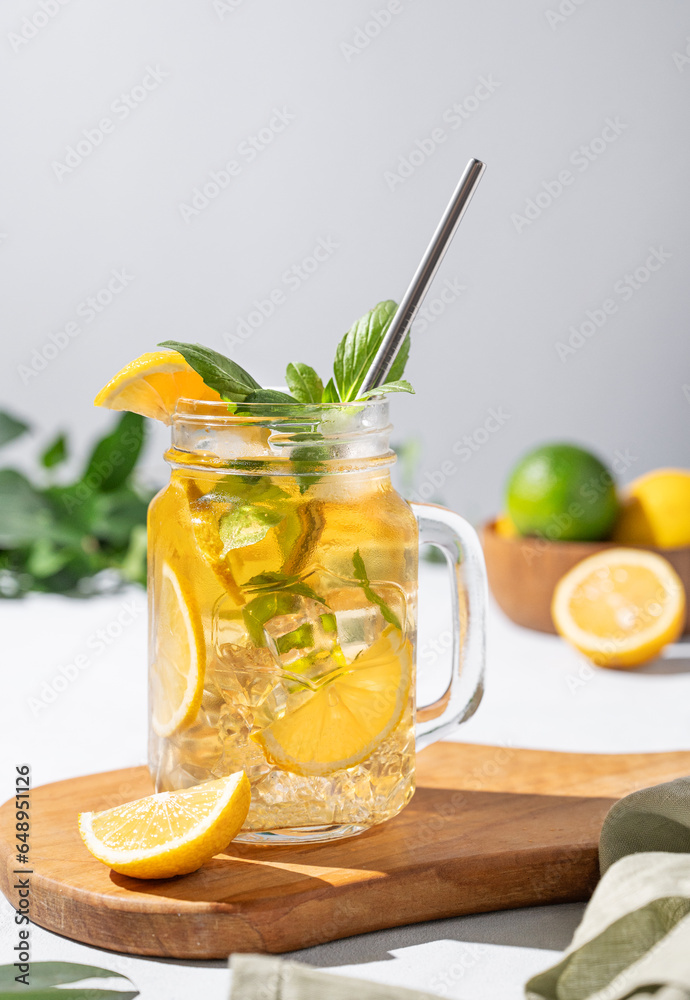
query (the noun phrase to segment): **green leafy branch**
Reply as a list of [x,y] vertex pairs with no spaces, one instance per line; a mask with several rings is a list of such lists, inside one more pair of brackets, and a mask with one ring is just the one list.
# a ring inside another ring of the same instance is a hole
[[[17,597],[28,591],[37,591],[85,595],[99,590],[99,582],[93,579],[105,570],[113,571],[115,581],[146,583],[146,511],[153,491],[142,490],[135,482],[134,474],[144,441],[144,419],[137,414],[125,413],[118,418],[114,429],[96,443],[80,475],[66,484],[57,483],[56,475],[69,457],[69,446],[65,433],[59,433],[41,453],[36,474],[31,479],[15,468],[0,468],[0,506],[4,512],[0,524],[0,597]],[[0,447],[18,439],[30,430],[29,425],[6,413],[0,412]]]

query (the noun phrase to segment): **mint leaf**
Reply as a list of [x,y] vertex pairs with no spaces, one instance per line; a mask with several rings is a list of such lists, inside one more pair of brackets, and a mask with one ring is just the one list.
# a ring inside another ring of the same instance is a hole
[[277,592],[297,594],[318,602],[327,606],[326,601],[307,584],[297,576],[284,574],[277,572],[272,572],[252,577],[242,588],[248,593],[258,594],[279,593]]
[[84,516],[89,535],[101,542],[118,548],[127,546],[134,525],[146,524],[148,502],[126,483],[117,489],[104,492],[94,492],[88,499],[84,507]]
[[341,401],[333,378],[331,378],[325,388],[323,394],[322,403],[336,403]]
[[59,547],[48,537],[38,537],[32,545],[27,561],[27,571],[35,577],[41,579],[53,576],[70,561],[72,554],[67,547]]
[[394,360],[390,370],[386,378],[385,384],[397,382],[402,379],[409,356],[411,343],[410,342],[410,333],[408,332]]
[[246,629],[250,637],[256,646],[260,648],[266,646],[266,639],[262,628],[272,617],[293,613],[296,609],[297,603],[294,596],[288,592],[261,592],[255,598],[243,607],[242,613]]
[[6,412],[0,410],[0,447],[21,436],[29,430],[29,425]]
[[203,496],[200,500],[219,498],[230,500],[236,499],[252,503],[278,503],[288,498],[290,494],[283,490],[272,482],[270,476],[251,476],[230,474],[221,478],[213,487],[210,493]]
[[98,441],[93,450],[82,477],[86,492],[91,494],[95,490],[106,492],[117,489],[129,478],[138,461],[144,441],[145,431],[144,418],[138,414],[125,412],[120,417],[113,431]]
[[67,440],[65,435],[61,432],[44,451],[41,456],[41,463],[46,468],[51,468],[65,461],[68,453],[67,448]]
[[31,544],[39,534],[44,536],[48,533],[52,520],[48,506],[42,496],[22,474],[12,469],[2,469],[0,473],[0,507],[2,514],[0,521],[0,548],[19,548]]
[[314,629],[312,623],[306,622],[299,626],[294,630],[279,637],[275,641],[276,650],[279,654],[283,655],[294,649],[300,650],[314,646]]
[[298,401],[291,395],[278,390],[264,389],[259,389],[248,395],[244,402],[245,404],[268,403],[297,403]]
[[249,394],[261,388],[260,384],[242,368],[230,359],[211,349],[198,344],[191,344],[174,341],[164,341],[157,346],[171,348],[181,354],[187,362],[201,377],[208,387],[218,392],[223,399],[235,402],[243,402]]
[[294,397],[301,403],[321,403],[323,397],[324,387],[321,379],[313,368],[303,363],[291,364],[287,365],[286,376],[286,382]]
[[[397,304],[391,300],[385,300],[377,305],[351,327],[344,336],[337,347],[334,365],[335,382],[342,402],[357,400],[359,390],[380,346],[382,340],[397,310]],[[401,350],[404,354],[402,362],[395,365],[394,379],[401,377],[409,347],[404,345]]]
[[251,504],[240,503],[232,510],[222,515],[219,521],[219,535],[223,544],[222,557],[226,556],[229,551],[258,543],[265,538],[271,528],[280,523],[285,516],[282,512],[259,507]]
[[125,580],[146,586],[147,554],[147,530],[145,524],[138,524],[132,528],[127,550],[119,566],[120,572]]
[[[298,595],[310,599],[327,607],[326,601],[307,584],[297,576],[276,572],[269,572],[252,577],[241,587],[247,594],[256,595],[243,609],[243,616],[246,628],[256,646],[266,646],[263,627],[272,617],[296,612],[299,608]],[[313,626],[308,622],[289,633],[285,634],[276,644],[279,652],[284,653],[296,648],[306,648],[313,644]],[[335,632],[335,618],[329,631]],[[330,615],[324,614],[321,618],[330,618]]]
[[368,577],[364,562],[361,556],[359,549],[354,552],[353,560],[354,574],[360,585],[365,595],[370,602],[378,606],[385,621],[402,631],[400,622],[396,615],[383,599],[378,596],[372,588]]
[[[50,995],[59,999],[61,994],[51,987],[97,978],[120,979],[132,985],[130,979],[118,972],[88,965],[51,961],[31,963],[30,984],[28,988],[16,982],[17,969],[15,965],[0,965],[0,996],[16,995],[28,998]],[[124,1000],[138,996],[138,990],[119,992],[97,988],[77,987],[64,992],[65,997],[91,998],[95,1000],[100,997],[120,997]]]
[[[278,390],[258,389],[249,394],[242,403],[238,403],[235,407],[235,412],[240,414],[246,413],[263,418],[294,416],[299,417],[302,408],[295,398]],[[292,404],[289,408],[285,404]]]
[[279,572],[272,571],[256,575],[248,580],[242,587],[249,593],[255,593],[282,589],[300,580],[299,576],[286,574]]
[[358,396],[358,400],[364,400],[376,395],[383,394],[390,392],[401,392],[414,393],[415,391],[409,382],[405,380],[398,380],[384,383],[380,386],[362,393]]

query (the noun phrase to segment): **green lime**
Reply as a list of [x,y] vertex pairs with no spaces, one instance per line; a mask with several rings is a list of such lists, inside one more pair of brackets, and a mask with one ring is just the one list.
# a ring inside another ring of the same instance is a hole
[[522,458],[512,471],[507,485],[506,498],[508,512],[521,535],[538,535],[554,541],[578,540],[587,541],[601,540],[609,536],[618,512],[618,503],[613,474],[598,458],[586,450],[570,444],[552,444],[539,447]]

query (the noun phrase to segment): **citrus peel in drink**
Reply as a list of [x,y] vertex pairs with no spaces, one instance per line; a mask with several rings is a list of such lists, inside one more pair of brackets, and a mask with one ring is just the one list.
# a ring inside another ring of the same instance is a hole
[[153,707],[152,724],[155,732],[162,737],[170,736],[193,719],[197,713],[202,699],[205,656],[205,643],[199,615],[191,595],[168,561],[160,564],[159,578],[157,582],[159,626],[157,630],[151,666],[152,700]]
[[327,775],[338,769],[354,766],[367,758],[388,737],[400,720],[409,695],[412,657],[410,644],[394,626],[388,626],[377,640],[344,670],[320,687],[305,701],[296,697],[298,707],[290,709],[279,719],[251,737],[260,745],[271,762],[287,770],[303,775]]
[[79,832],[87,848],[94,857],[119,873],[142,879],[168,878],[195,871],[228,845],[239,832],[248,814],[251,794],[249,781],[243,770],[229,776],[185,789],[159,793],[100,812],[87,812],[79,814]]
[[94,405],[116,410],[126,410],[170,424],[178,400],[182,398],[210,401],[221,400],[219,393],[207,386],[199,375],[177,351],[165,350],[143,354],[120,370],[100,391],[94,401]]
[[551,608],[553,620],[559,635],[600,666],[628,669],[642,665],[657,656],[665,646],[677,639],[682,632],[685,620],[686,598],[682,582],[669,562],[657,554],[642,549],[624,548],[608,548],[581,561],[560,580],[555,589]]

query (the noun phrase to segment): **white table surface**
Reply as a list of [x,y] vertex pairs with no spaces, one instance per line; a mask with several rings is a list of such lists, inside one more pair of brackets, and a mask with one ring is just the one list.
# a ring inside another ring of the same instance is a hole
[[[0,603],[3,667],[2,779],[7,787],[0,800],[11,797],[15,763],[31,763],[34,785],[79,775],[145,763],[146,747],[146,600],[141,590],[84,601],[34,595],[22,601]],[[493,607],[489,617],[486,695],[476,715],[458,731],[458,738],[470,742],[581,752],[644,752],[687,749],[690,730],[690,644],[680,643],[667,649],[663,658],[634,673],[594,669],[558,639],[515,627]],[[584,909],[579,903],[492,913],[433,922],[364,935],[293,953],[291,957],[341,974],[410,987],[465,1000],[518,1000],[526,978],[553,963],[568,943]],[[68,960],[111,968],[130,976],[145,1000],[219,1000],[228,996],[230,976],[225,963],[142,959],[88,947],[33,926],[32,960]],[[432,690],[447,667],[443,656],[434,659],[432,642],[444,643],[447,625],[442,569],[427,565],[422,570],[424,599],[420,604],[420,665]],[[12,908],[3,897],[0,903],[0,964],[13,961],[14,928]],[[79,654],[88,660],[77,673],[69,668]]]

